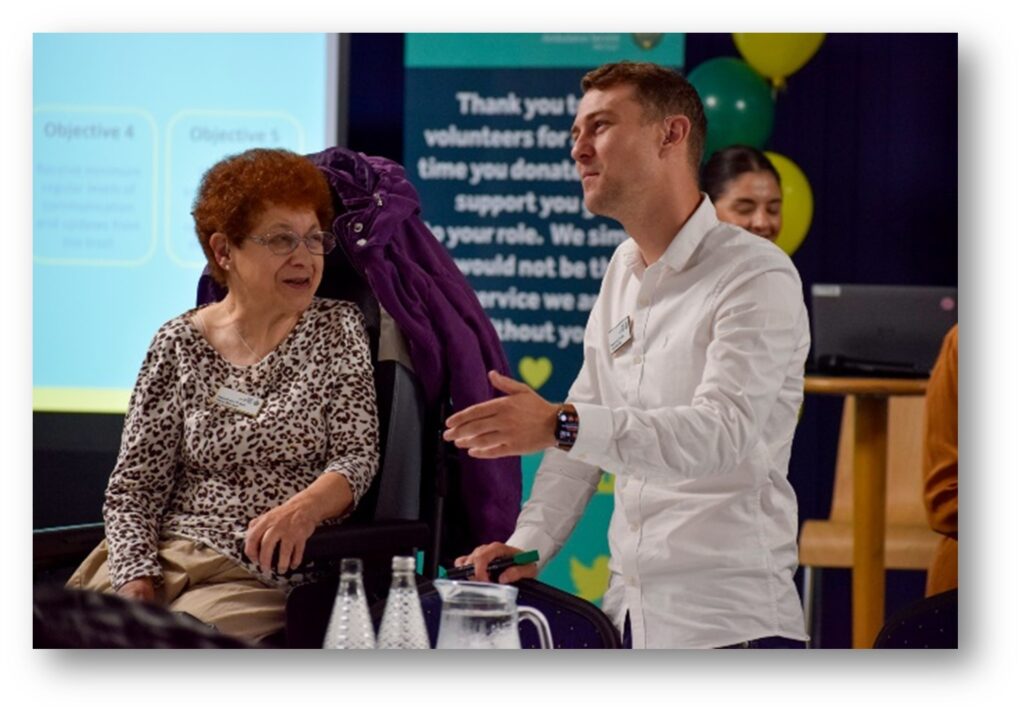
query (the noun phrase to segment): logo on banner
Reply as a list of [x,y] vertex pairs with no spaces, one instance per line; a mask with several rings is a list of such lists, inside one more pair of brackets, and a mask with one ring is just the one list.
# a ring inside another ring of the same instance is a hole
[[649,50],[659,44],[664,36],[664,33],[633,33],[632,38],[636,45],[645,50]]
[[602,555],[596,557],[589,566],[574,557],[570,558],[570,577],[576,593],[579,597],[592,602],[597,602],[602,598],[607,588],[609,576],[609,556]]
[[521,358],[518,366],[519,372],[524,382],[534,389],[537,390],[547,382],[553,371],[553,366],[551,360],[546,357],[535,358],[528,356]]

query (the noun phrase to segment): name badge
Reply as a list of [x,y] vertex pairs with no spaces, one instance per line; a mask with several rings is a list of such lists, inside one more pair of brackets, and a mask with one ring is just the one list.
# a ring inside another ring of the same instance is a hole
[[613,354],[629,342],[632,338],[632,329],[631,318],[627,316],[614,326],[608,333],[610,350]]
[[263,399],[222,386],[217,392],[213,399],[214,403],[220,406],[254,417],[259,413],[263,403]]

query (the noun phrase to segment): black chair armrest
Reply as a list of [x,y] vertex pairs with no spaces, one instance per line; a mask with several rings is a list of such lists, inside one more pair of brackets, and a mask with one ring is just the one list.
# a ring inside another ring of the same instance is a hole
[[33,569],[35,573],[77,564],[96,547],[105,536],[103,522],[64,527],[40,529],[33,530]]
[[390,559],[394,555],[411,554],[417,548],[424,549],[430,544],[430,528],[425,522],[401,520],[383,520],[364,525],[344,524],[319,526],[308,540],[305,547],[303,569],[310,563],[328,561],[337,562],[350,555],[362,558],[368,556],[385,556]]

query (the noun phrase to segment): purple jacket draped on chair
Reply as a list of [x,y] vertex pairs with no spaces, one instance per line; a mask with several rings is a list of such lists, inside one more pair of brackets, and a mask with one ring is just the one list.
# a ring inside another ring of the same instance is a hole
[[[331,229],[353,266],[364,276],[381,306],[392,316],[408,342],[413,368],[422,385],[428,404],[434,404],[448,392],[454,411],[497,396],[486,376],[491,368],[510,375],[508,362],[495,330],[464,275],[420,218],[420,201],[401,164],[337,147],[308,156],[326,176],[334,197],[337,214]],[[481,543],[506,540],[513,532],[521,501],[521,469],[519,457],[479,461],[458,450],[460,497],[466,508],[471,534]],[[211,280],[203,280],[199,288],[200,303],[223,297]]]
[[[421,219],[419,197],[399,163],[337,147],[309,156],[325,175],[340,206],[332,229],[354,266],[364,275],[382,307],[394,318],[409,344],[414,370],[422,384],[429,404],[435,403],[447,387],[455,411],[497,396],[486,377],[491,368],[510,375],[508,362],[495,330],[465,277]],[[521,503],[521,472],[520,459],[476,460],[459,450],[461,497],[468,510],[471,530],[482,542],[505,540],[512,533]]]

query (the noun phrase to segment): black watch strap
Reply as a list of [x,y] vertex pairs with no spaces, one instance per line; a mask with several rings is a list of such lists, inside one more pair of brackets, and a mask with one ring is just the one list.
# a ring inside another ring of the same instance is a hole
[[572,448],[575,443],[577,437],[579,425],[579,417],[574,407],[570,404],[563,404],[557,412],[556,419],[555,432],[554,436],[558,447],[566,451]]

